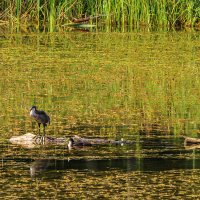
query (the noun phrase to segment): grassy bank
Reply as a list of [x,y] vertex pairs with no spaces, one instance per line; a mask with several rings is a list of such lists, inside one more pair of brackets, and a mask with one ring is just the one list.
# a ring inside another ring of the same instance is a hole
[[132,28],[138,28],[142,26],[149,27],[173,28],[176,27],[200,27],[200,1],[198,0],[156,0],[155,1],[149,0],[120,0],[116,1],[104,0],[90,0],[86,1],[80,0],[40,0],[2,0],[0,4],[0,24],[8,24],[15,27],[33,27],[37,30],[47,30],[52,32],[58,27],[66,23],[69,23],[72,18],[80,18],[84,16],[92,16],[105,15],[97,22],[106,24],[108,28],[112,26],[121,27],[129,26]]

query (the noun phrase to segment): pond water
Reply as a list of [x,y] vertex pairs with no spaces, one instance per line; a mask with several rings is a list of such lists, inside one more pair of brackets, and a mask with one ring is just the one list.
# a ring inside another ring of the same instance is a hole
[[[66,32],[68,33],[0,35],[0,132],[1,136],[0,151],[1,158],[0,169],[0,196],[5,199],[11,198],[16,199],[149,199],[200,199],[199,189],[200,167],[200,154],[197,146],[188,147],[184,145],[184,140],[182,135],[195,137],[199,137],[200,129],[200,79],[200,36],[198,32],[166,32],[106,33],[94,33]],[[29,118],[29,110],[32,105],[36,105],[47,112],[51,118],[51,124],[47,127],[46,134],[55,137],[69,137],[75,135],[83,137],[96,138],[120,139],[135,141],[131,144],[98,146],[79,148],[68,150],[66,145],[45,145],[28,147],[12,144],[7,140],[11,137],[24,134],[30,132],[38,135],[37,124]]]

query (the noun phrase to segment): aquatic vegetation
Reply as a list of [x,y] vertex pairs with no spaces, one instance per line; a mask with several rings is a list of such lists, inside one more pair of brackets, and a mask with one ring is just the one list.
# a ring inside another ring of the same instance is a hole
[[[69,32],[65,33],[9,34],[1,36],[0,45],[0,109],[1,158],[0,173],[0,181],[1,187],[0,194],[3,199],[29,199],[66,199],[66,197],[73,199],[138,199],[171,199],[175,197],[179,199],[189,198],[194,199],[199,199],[200,155],[197,149],[185,149],[182,134],[187,135],[197,134],[199,130],[200,111],[199,107],[200,91],[200,69],[200,36],[198,32],[185,32],[159,32],[149,33],[145,32],[123,33],[91,33]],[[27,142],[25,146],[9,144],[7,139],[14,135],[21,135],[29,132],[34,133],[36,124],[32,124],[29,115],[30,105],[37,105],[46,111],[51,117],[52,123],[47,132],[48,136],[69,138],[74,135],[122,140],[128,138],[134,142],[130,145],[116,145],[86,147],[69,151],[66,146],[54,145],[31,145]]]
[[115,135],[122,130],[133,135],[139,131],[150,132],[156,130],[168,133],[181,134],[185,133],[189,135],[197,132],[199,128],[200,111],[198,107],[200,96],[199,88],[200,84],[199,78],[200,72],[198,67],[200,63],[199,56],[199,33],[157,33],[151,34],[141,33],[89,34],[72,33],[58,34],[39,34],[27,36],[7,36],[1,44],[2,65],[1,74],[8,78],[0,80],[1,93],[0,100],[1,109],[0,113],[3,132],[7,132],[8,127],[17,131],[25,129],[31,130],[31,121],[27,115],[30,105],[37,105],[45,110],[52,118],[52,123],[50,130],[67,134],[73,130],[73,135],[87,132],[87,136],[100,135]]
[[47,30],[51,32],[59,29],[63,24],[68,23],[74,18],[81,18],[84,16],[94,16],[103,15],[100,20],[94,20],[94,23],[104,24],[108,27],[116,26],[123,30],[128,25],[130,29],[144,27],[153,28],[158,27],[168,29],[178,27],[178,28],[185,27],[195,27],[199,28],[200,24],[200,4],[199,0],[180,0],[176,1],[172,0],[168,1],[162,0],[154,0],[156,1],[149,0],[145,1],[137,0],[121,0],[117,1],[103,0],[102,1],[96,0],[90,0],[86,1],[80,0],[49,0],[51,1],[43,0],[39,0],[35,1],[31,0],[2,0],[0,4],[1,9],[0,12],[0,24],[9,24],[17,28],[22,27],[24,28],[31,27],[35,30]]

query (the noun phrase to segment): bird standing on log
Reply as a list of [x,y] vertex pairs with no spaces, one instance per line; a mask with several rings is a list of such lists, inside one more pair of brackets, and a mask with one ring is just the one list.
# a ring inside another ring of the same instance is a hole
[[45,126],[46,128],[47,124],[50,124],[50,117],[43,111],[37,110],[37,107],[36,106],[32,106],[30,110],[30,116],[36,120],[38,124],[39,130],[40,133],[40,125],[43,124],[44,130],[45,133]]

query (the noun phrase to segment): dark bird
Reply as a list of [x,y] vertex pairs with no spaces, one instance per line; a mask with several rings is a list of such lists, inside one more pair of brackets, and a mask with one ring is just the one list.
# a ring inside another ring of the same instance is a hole
[[45,132],[45,127],[48,125],[46,124],[50,124],[50,117],[43,111],[37,110],[36,106],[32,106],[30,110],[30,116],[36,120],[38,124],[39,130],[40,132],[40,125],[43,124],[44,130]]

